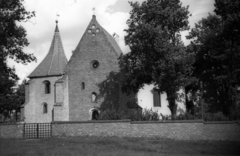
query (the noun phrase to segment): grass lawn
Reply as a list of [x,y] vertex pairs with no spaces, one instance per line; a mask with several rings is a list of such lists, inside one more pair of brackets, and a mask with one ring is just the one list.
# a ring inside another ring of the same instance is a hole
[[67,137],[65,138],[58,138],[36,139],[31,139],[27,140],[23,139],[0,139],[0,156],[39,156],[69,156],[82,155],[86,156],[89,155],[112,156],[128,156],[163,155],[240,155],[240,142],[218,141],[181,141],[166,139],[162,139],[158,138],[154,139],[146,138],[129,138],[107,137]]

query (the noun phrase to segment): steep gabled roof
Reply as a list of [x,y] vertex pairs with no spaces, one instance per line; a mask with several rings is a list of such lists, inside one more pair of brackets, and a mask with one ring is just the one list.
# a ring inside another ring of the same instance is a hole
[[[122,55],[122,52],[118,44],[113,37],[114,36],[112,36],[100,25],[96,19],[96,17],[97,16],[93,15],[91,20],[84,34],[87,34],[89,29],[93,24],[94,26],[95,24],[96,28],[100,28],[100,32],[101,31],[101,29],[104,34],[107,40],[113,48],[119,57],[121,53]],[[81,39],[76,49],[80,46],[82,45],[80,44],[82,39]]]
[[64,51],[60,35],[57,23],[58,23],[56,20],[56,26],[54,36],[48,53],[41,63],[35,69],[28,77],[30,78],[39,77],[45,77],[61,75],[64,73],[64,69],[67,63],[67,59],[65,54]]
[[122,54],[122,52],[118,44],[114,38],[102,27],[104,33],[108,39],[109,42],[115,50],[120,57],[120,54]]

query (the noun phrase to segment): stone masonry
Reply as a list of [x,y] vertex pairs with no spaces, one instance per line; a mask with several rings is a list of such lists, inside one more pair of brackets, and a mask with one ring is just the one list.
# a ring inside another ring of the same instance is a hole
[[[77,121],[92,120],[91,109],[99,109],[101,104],[104,100],[104,97],[99,97],[99,91],[100,89],[98,85],[104,81],[105,81],[110,72],[118,72],[118,58],[122,52],[113,37],[100,26],[96,19],[94,14],[93,17],[74,52],[69,62],[66,67],[65,72],[66,76],[68,79],[68,91],[69,101],[69,121]],[[115,90],[111,90],[117,97],[119,100],[119,88],[115,88]],[[92,94],[96,92],[96,101],[92,101]],[[81,85],[84,83],[85,87],[84,90]]]

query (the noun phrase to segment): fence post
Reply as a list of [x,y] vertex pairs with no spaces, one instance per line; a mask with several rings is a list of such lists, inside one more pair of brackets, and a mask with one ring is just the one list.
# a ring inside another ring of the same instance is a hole
[[50,123],[50,137],[52,137],[52,123]]
[[25,138],[25,122],[23,125],[23,138]]
[[39,124],[37,124],[37,138],[39,138]]

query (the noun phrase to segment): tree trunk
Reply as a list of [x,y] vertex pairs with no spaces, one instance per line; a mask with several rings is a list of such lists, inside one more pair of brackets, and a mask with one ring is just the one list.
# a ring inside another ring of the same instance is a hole
[[167,98],[169,105],[168,106],[171,112],[172,119],[173,121],[176,117],[177,107],[173,93],[172,95],[171,92],[167,92]]

